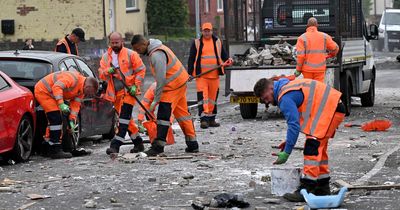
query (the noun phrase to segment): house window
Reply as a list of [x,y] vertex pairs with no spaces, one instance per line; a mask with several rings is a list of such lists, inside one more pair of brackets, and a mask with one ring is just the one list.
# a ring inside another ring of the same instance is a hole
[[217,0],[217,12],[223,12],[223,0]]
[[126,11],[138,11],[139,9],[138,4],[138,0],[126,0]]
[[204,0],[204,3],[205,7],[204,5],[205,9],[205,13],[209,13],[209,0]]

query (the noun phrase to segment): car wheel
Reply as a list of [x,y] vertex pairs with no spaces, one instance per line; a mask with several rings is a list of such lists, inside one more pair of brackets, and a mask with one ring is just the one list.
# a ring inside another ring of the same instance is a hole
[[71,152],[73,150],[77,148],[80,142],[80,123],[79,116],[77,117],[76,128],[73,130],[70,129],[69,125],[69,121],[67,116],[63,116],[63,134],[62,141],[63,151],[67,152]]
[[113,139],[115,135],[117,130],[118,130],[118,115],[116,111],[113,118],[113,121],[111,129],[110,129],[109,133],[105,134],[102,135],[103,140],[104,139],[108,139],[112,140]]
[[27,115],[23,116],[18,127],[15,144],[14,148],[12,152],[12,158],[17,162],[23,162],[28,160],[30,156],[32,151],[33,139],[33,126],[31,121]]

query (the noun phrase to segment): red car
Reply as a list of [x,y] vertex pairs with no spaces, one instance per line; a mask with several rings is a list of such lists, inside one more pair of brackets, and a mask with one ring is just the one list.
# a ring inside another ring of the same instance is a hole
[[20,162],[28,160],[31,154],[34,136],[35,122],[35,113],[34,96],[30,90],[21,86],[14,81],[1,71],[0,72],[0,156],[6,160],[11,158],[17,162]]

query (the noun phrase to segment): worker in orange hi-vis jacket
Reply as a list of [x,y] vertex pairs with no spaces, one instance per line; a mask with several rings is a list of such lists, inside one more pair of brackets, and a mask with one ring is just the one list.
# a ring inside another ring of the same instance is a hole
[[296,76],[300,76],[300,74],[303,74],[304,78],[318,80],[316,81],[324,82],[326,69],[326,61],[327,57],[334,57],[338,54],[339,49],[338,45],[332,40],[332,37],[325,33],[318,31],[318,23],[316,18],[313,17],[308,20],[307,31],[298,38],[296,46],[297,54],[297,64],[295,74]]

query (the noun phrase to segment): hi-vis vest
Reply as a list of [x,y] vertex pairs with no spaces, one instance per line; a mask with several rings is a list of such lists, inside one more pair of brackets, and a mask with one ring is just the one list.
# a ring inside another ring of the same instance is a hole
[[108,74],[108,70],[111,66],[112,58],[112,50],[110,47],[107,52],[103,54],[102,58],[100,62],[101,67],[99,69],[99,78],[107,82],[107,88],[105,94],[103,98],[109,101],[114,102],[116,98],[116,92],[123,90],[124,88],[120,80],[123,79],[128,86],[134,85],[138,88],[138,92],[140,92],[140,87],[144,80],[146,68],[141,59],[139,55],[135,52],[127,48],[123,47],[118,54],[118,60],[120,71],[122,72],[123,78],[120,77],[118,72],[113,76]]
[[70,103],[71,112],[70,114],[76,117],[80,108],[80,104],[84,97],[83,87],[86,78],[78,72],[74,71],[60,71],[58,72],[52,73],[48,75],[43,78],[36,84],[35,89],[38,87],[56,100],[58,105],[64,103],[64,100],[72,100],[78,103]]
[[[326,71],[326,59],[328,50],[333,50],[328,52],[338,52],[338,46],[334,42],[330,36],[322,32],[319,32],[316,27],[309,27],[306,33],[302,34],[298,39],[296,46],[297,54],[297,65],[296,69],[299,71],[314,73],[321,73]],[[336,46],[336,48],[332,49],[333,46]]]
[[[195,44],[197,52],[194,64],[194,70],[192,74],[192,76],[196,76],[197,68],[197,63],[199,56],[201,56],[201,60],[200,58],[201,63],[200,65],[201,69],[201,73],[203,73],[214,68],[223,63],[222,58],[221,60],[222,45],[221,40],[219,39],[218,38],[215,42],[216,52],[217,54],[215,55],[214,45],[209,46],[208,44],[207,46],[203,44],[203,50],[201,53],[200,50],[200,44],[201,40],[199,39],[195,39]],[[212,54],[208,55],[204,54],[204,47],[205,48],[212,48],[211,52],[213,52]],[[224,69],[225,68],[221,67],[222,74],[224,74]],[[208,77],[205,74],[204,77]],[[211,42],[214,43],[214,41]],[[212,74],[211,72],[210,75]]]
[[[68,55],[69,54],[71,54],[71,50],[69,45],[66,39],[67,38],[62,38],[61,41],[60,39],[56,45],[57,46],[64,44],[66,47]],[[75,44],[77,56],[79,56],[78,48],[78,44]],[[56,47],[54,51],[57,51],[57,47]]]
[[[169,48],[164,45],[160,45],[159,47],[153,50],[149,53],[150,58],[155,51],[161,51],[165,53],[167,57],[166,78],[166,84],[163,89],[163,91],[170,91],[178,89],[184,85],[188,80],[189,76],[186,70],[182,64],[176,56]],[[151,63],[151,71],[154,77],[155,77],[156,73],[153,65]]]
[[336,111],[337,106],[340,100],[342,93],[335,89],[323,83],[314,80],[308,79],[299,79],[290,82],[284,86],[279,90],[278,101],[278,105],[280,100],[283,95],[290,91],[298,90],[302,91],[304,96],[304,100],[302,104],[298,109],[300,116],[300,129],[302,133],[313,136],[320,139],[325,137],[334,115]]

